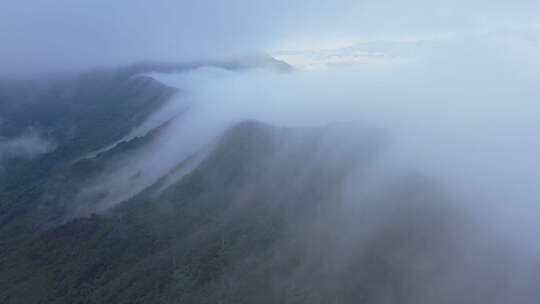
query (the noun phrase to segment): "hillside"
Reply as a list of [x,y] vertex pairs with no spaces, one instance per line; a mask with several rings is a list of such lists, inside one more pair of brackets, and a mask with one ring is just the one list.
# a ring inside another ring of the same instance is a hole
[[[137,190],[150,172],[142,170],[122,174],[124,169],[151,158],[149,153],[161,148],[172,125],[185,119],[192,112],[182,112],[145,133],[134,136],[128,135],[176,96],[182,98],[182,92],[140,74],[151,72],[184,71],[198,67],[144,64],[122,69],[101,70],[47,84],[20,83],[0,88],[3,124],[1,136],[7,141],[38,130],[40,139],[52,143],[54,148],[29,157],[14,154],[4,159],[0,190],[0,303],[435,303],[507,303],[503,295],[515,294],[512,303],[526,303],[537,296],[536,289],[528,285],[514,287],[508,274],[512,270],[514,256],[498,243],[479,234],[468,214],[456,206],[453,195],[432,178],[409,172],[391,173],[382,156],[388,148],[386,135],[374,128],[347,123],[338,123],[315,126],[282,127],[248,119],[232,124],[205,150],[184,159],[148,186],[114,203],[110,201],[111,192],[127,186]],[[235,62],[217,66],[228,69],[247,68]],[[531,278],[540,278],[538,270],[531,270]],[[148,167],[164,165],[152,162]]]

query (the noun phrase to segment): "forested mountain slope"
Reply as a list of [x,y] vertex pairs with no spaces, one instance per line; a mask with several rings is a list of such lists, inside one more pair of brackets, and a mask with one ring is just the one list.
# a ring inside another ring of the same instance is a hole
[[[377,299],[390,292],[392,297],[401,297],[406,282],[399,278],[400,273],[423,272],[413,268],[420,258],[436,253],[441,254],[429,267],[445,267],[444,251],[452,248],[452,243],[440,243],[441,234],[451,234],[447,226],[452,218],[428,204],[435,200],[444,199],[414,178],[397,182],[375,199],[388,201],[392,206],[387,210],[350,208],[342,204],[341,189],[345,176],[355,167],[367,166],[376,155],[380,142],[378,136],[367,136],[352,143],[336,157],[331,150],[320,150],[320,144],[337,135],[349,132],[344,126],[330,126],[309,130],[278,129],[255,122],[244,122],[231,129],[212,153],[184,179],[162,190],[159,184],[105,213],[75,220],[49,230],[27,245],[4,258],[1,265],[3,291],[2,300],[7,303],[158,303],[162,302],[227,303],[327,302],[339,295],[340,301],[353,302],[359,299]],[[368,232],[370,225],[361,221],[373,221],[377,216],[385,219],[380,231]],[[393,262],[384,256],[402,252],[409,265]],[[362,240],[360,235],[344,235],[365,229],[369,240]],[[280,155],[286,145],[288,156]],[[341,246],[352,246],[345,251]],[[420,247],[427,251],[416,252]]]
[[[343,123],[318,126],[280,127],[250,120],[233,124],[204,151],[185,159],[147,187],[110,206],[106,201],[114,183],[97,191],[87,191],[106,181],[125,178],[129,186],[149,173],[142,171],[126,176],[114,170],[145,160],[143,156],[162,140],[161,136],[174,120],[183,120],[183,113],[138,136],[126,137],[179,92],[140,73],[189,69],[197,66],[139,65],[117,70],[102,70],[50,84],[12,83],[1,88],[2,132],[4,143],[18,137],[49,142],[51,148],[30,156],[4,155],[0,194],[0,303],[425,303],[507,303],[504,296],[516,291],[509,275],[514,257],[493,240],[487,241],[479,236],[466,212],[453,203],[454,197],[428,176],[409,173],[385,175],[389,165],[381,156],[387,148],[385,134],[369,127]],[[513,303],[527,303],[539,293],[532,285],[518,287],[519,296],[512,295]],[[241,64],[233,63],[221,67],[229,69],[244,68]],[[533,278],[540,278],[537,270],[531,270]],[[34,137],[25,137],[26,132],[37,132]]]

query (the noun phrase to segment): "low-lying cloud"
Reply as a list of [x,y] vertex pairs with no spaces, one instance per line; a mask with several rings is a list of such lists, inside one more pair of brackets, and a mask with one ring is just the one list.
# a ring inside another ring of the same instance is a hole
[[[538,77],[538,60],[533,55],[524,60],[523,54],[532,54],[537,45],[531,43],[517,55],[496,41],[479,39],[470,41],[463,40],[443,43],[427,56],[405,64],[382,67],[361,67],[304,72],[281,73],[263,69],[232,71],[209,67],[178,74],[153,74],[153,78],[182,90],[175,104],[190,105],[190,109],[167,127],[155,146],[144,152],[122,171],[122,176],[132,176],[144,171],[148,178],[140,187],[148,186],[189,157],[202,151],[206,151],[227,128],[242,120],[257,120],[283,127],[316,126],[339,122],[346,122],[376,128],[387,134],[391,143],[387,150],[384,165],[390,171],[412,171],[437,178],[468,200],[479,201],[475,206],[482,217],[498,217],[497,224],[502,232],[518,236],[514,239],[527,243],[533,238],[536,219],[530,208],[535,208],[539,192],[540,170],[537,115],[540,111],[536,100],[540,93],[535,81]],[[138,191],[133,187],[126,185],[125,190]]]
[[[306,252],[304,264],[289,279],[306,279],[324,261],[337,267],[336,273],[344,274],[354,259],[398,234],[395,247],[390,246],[381,258],[390,264],[390,281],[409,284],[402,291],[410,303],[434,302],[442,300],[469,302],[475,299],[497,303],[529,303],[535,291],[531,286],[537,276],[534,266],[540,255],[540,246],[536,245],[539,218],[537,213],[540,184],[540,126],[537,119],[540,108],[537,102],[540,90],[536,84],[539,62],[534,52],[538,47],[534,42],[522,43],[519,48],[489,37],[477,37],[442,41],[423,56],[399,64],[305,71],[279,72],[262,68],[235,70],[205,67],[181,73],[148,75],[167,85],[179,88],[181,92],[167,106],[172,111],[183,111],[179,117],[171,121],[153,143],[135,154],[114,170],[108,171],[95,187],[86,189],[84,195],[106,193],[100,208],[106,209],[137,194],[186,162],[190,164],[173,178],[179,180],[190,172],[231,126],[246,120],[257,120],[279,127],[303,129],[340,123],[351,127],[345,136],[333,134],[320,149],[325,153],[309,166],[331,166],[347,144],[375,130],[385,138],[383,147],[367,166],[350,175],[342,194],[344,203],[307,221],[301,214],[286,214],[291,220],[291,233]],[[399,190],[399,181],[410,175],[426,178],[427,194],[442,189],[449,197],[435,195],[425,206],[406,205],[415,200]],[[146,125],[156,125],[163,117],[157,113]],[[386,303],[393,297],[382,293],[378,303]],[[393,203],[405,205],[403,214],[393,208]],[[322,249],[320,239],[325,236],[331,240]],[[277,260],[288,252],[278,246]],[[250,189],[233,189],[240,197]],[[415,239],[416,233],[428,239]],[[277,147],[286,152],[289,146]]]
[[32,159],[42,154],[52,151],[56,146],[51,140],[47,139],[42,132],[35,128],[31,128],[16,137],[8,138],[0,137],[0,168],[2,168],[5,162],[13,159],[28,160]]
[[[152,143],[107,170],[98,182],[80,192],[79,200],[101,198],[97,209],[105,210],[135,195],[187,162],[174,178],[178,180],[198,165],[228,128],[243,120],[256,120],[280,127],[320,126],[340,122],[377,130],[386,135],[387,144],[374,166],[371,179],[360,182],[352,175],[344,192],[351,201],[399,176],[418,174],[435,180],[456,197],[457,207],[473,217],[474,225],[458,231],[466,236],[468,228],[485,238],[469,263],[478,267],[475,273],[484,279],[490,276],[479,259],[489,255],[490,239],[502,240],[518,261],[510,271],[516,285],[529,285],[530,266],[540,258],[538,201],[540,197],[540,132],[538,99],[540,92],[538,1],[455,1],[443,4],[426,1],[304,1],[300,4],[287,1],[199,1],[195,3],[161,0],[151,3],[140,1],[96,1],[85,3],[29,0],[0,4],[0,27],[8,29],[2,33],[6,45],[0,51],[0,64],[8,74],[47,72],[101,65],[118,65],[140,60],[188,61],[235,56],[244,53],[270,51],[280,47],[319,54],[327,52],[328,44],[389,39],[395,44],[390,57],[403,59],[380,65],[359,64],[349,67],[282,73],[261,68],[235,70],[207,67],[181,73],[148,75],[168,85],[181,89],[181,93],[142,127],[159,125],[174,116],[162,114],[171,111],[183,114],[173,118]],[[33,157],[53,147],[37,134],[19,138],[0,140],[0,155]],[[448,292],[467,272],[449,273],[454,276],[439,287]],[[399,42],[427,40],[429,48],[413,49]],[[475,243],[465,236],[459,241]]]

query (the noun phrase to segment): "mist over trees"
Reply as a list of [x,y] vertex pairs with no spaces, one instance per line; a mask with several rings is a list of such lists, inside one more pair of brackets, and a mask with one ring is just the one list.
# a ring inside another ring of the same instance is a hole
[[539,2],[530,0],[433,3],[429,1],[245,1],[120,1],[8,0],[0,4],[0,262],[0,303],[421,303],[538,303],[540,262],[538,199],[540,195],[539,55],[540,51]]

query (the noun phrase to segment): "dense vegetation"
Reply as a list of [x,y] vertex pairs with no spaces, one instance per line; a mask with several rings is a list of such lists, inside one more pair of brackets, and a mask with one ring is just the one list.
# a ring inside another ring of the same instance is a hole
[[[351,150],[346,150],[328,167],[317,166],[317,162],[329,156],[326,151],[314,152],[333,127],[301,132],[303,139],[297,142],[298,135],[294,130],[278,129],[252,122],[246,122],[230,130],[217,149],[196,169],[183,179],[160,193],[159,184],[104,214],[74,220],[45,232],[26,246],[8,255],[0,265],[1,285],[8,286],[1,294],[3,303],[157,303],[183,302],[194,303],[271,303],[284,302],[307,303],[352,301],[358,299],[378,298],[389,289],[399,294],[402,282],[391,283],[400,269],[381,258],[393,250],[410,250],[410,246],[422,246],[421,241],[430,241],[431,233],[416,225],[418,220],[433,222],[434,226],[444,230],[445,217],[433,210],[415,219],[405,217],[398,220],[396,211],[389,210],[384,216],[394,223],[379,234],[401,234],[401,226],[406,226],[414,236],[398,242],[369,240],[373,254],[352,247],[359,255],[346,262],[341,261],[349,254],[336,249],[344,244],[342,240],[343,225],[361,228],[359,220],[381,215],[369,214],[340,207],[340,187],[348,168],[367,165],[356,162]],[[372,159],[377,140],[369,138],[355,144],[357,154],[364,150],[364,163]],[[277,144],[291,143],[290,155],[276,162]],[[414,203],[414,185],[393,191]],[[356,267],[364,273],[356,273],[354,268],[343,271],[342,267]],[[447,245],[440,244],[433,250],[440,250]],[[344,217],[344,212],[356,214]]]
[[[4,99],[0,104],[7,122],[1,136],[15,136],[29,126],[44,128],[59,147],[37,158],[8,164],[0,189],[0,303],[420,303],[477,303],[478,299],[504,304],[496,291],[504,289],[507,281],[499,272],[472,272],[470,276],[462,275],[468,269],[454,261],[463,251],[463,237],[456,229],[468,224],[465,216],[447,208],[448,196],[432,182],[419,176],[406,176],[387,181],[363,196],[348,197],[343,190],[351,173],[359,184],[370,179],[372,164],[384,146],[381,134],[346,125],[333,125],[309,128],[278,128],[249,120],[231,127],[199,165],[180,180],[173,178],[183,164],[137,195],[105,211],[83,216],[72,214],[78,191],[94,182],[113,164],[152,144],[165,125],[141,137],[118,143],[114,148],[90,158],[81,157],[121,139],[165,101],[174,91],[147,78],[131,76],[145,70],[140,67],[114,71],[100,71],[39,89],[15,106]],[[9,86],[0,90],[0,96],[19,96],[15,92],[28,92],[20,87]],[[43,99],[52,106],[47,107],[38,102]],[[453,275],[461,279],[447,283]]]
[[[4,244],[9,241],[29,237],[56,217],[58,203],[46,204],[44,198],[49,194],[53,181],[60,179],[68,174],[70,165],[76,160],[87,153],[97,150],[120,139],[145,120],[149,115],[163,104],[175,91],[145,77],[135,77],[139,73],[145,71],[142,65],[127,69],[93,71],[66,79],[57,79],[47,82],[17,81],[7,82],[0,86],[0,104],[2,123],[0,127],[0,137],[8,138],[20,136],[30,129],[39,129],[45,138],[56,146],[54,150],[31,159],[19,159],[15,157],[0,161],[0,242]],[[0,247],[0,253],[12,246],[5,245]]]

